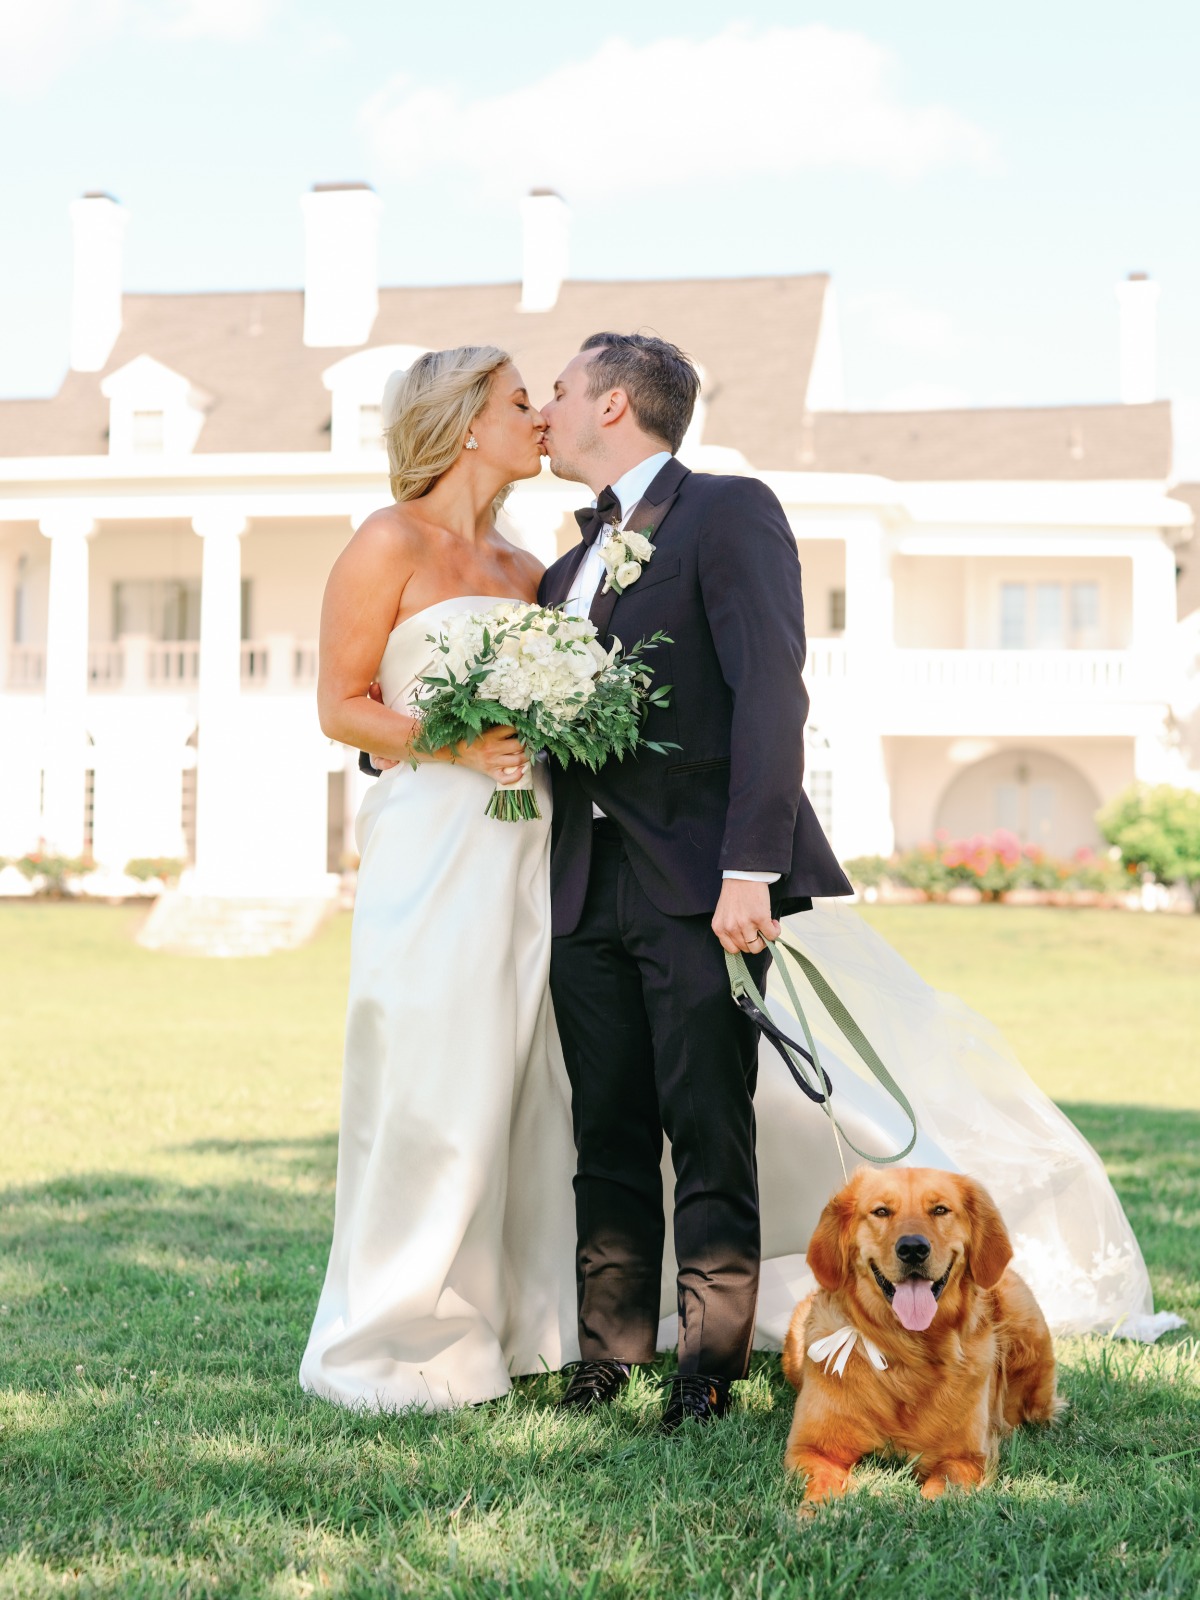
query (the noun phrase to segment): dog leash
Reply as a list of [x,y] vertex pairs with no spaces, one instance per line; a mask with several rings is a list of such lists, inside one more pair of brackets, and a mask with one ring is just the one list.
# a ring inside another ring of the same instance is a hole
[[[775,964],[803,1033],[807,1050],[777,1026],[751,976],[742,953],[725,955],[733,1000],[780,1054],[795,1082],[809,1098],[822,1107],[829,1119],[844,1177],[848,1176],[842,1145],[843,1140],[859,1157],[875,1165],[892,1165],[904,1159],[916,1145],[918,1126],[910,1102],[840,998],[811,960],[782,934],[770,947],[780,955]],[[802,972],[827,1013],[877,1081],[903,1111],[912,1130],[906,1145],[895,1154],[879,1156],[859,1148],[840,1126],[832,1109],[833,1085],[828,1073],[819,1062],[816,1044],[784,955],[790,956]]]

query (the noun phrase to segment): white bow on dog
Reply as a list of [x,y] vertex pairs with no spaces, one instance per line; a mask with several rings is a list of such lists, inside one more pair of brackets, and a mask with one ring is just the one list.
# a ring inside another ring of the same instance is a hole
[[878,1371],[887,1370],[888,1363],[881,1350],[868,1337],[849,1325],[844,1325],[829,1335],[816,1341],[807,1348],[807,1353],[815,1362],[822,1363],[827,1374],[831,1369],[835,1375],[841,1377],[856,1344],[860,1339],[871,1365]]

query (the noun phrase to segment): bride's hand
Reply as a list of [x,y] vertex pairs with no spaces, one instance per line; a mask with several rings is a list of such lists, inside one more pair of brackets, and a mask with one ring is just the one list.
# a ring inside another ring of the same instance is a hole
[[506,726],[497,726],[487,730],[475,740],[458,745],[453,759],[473,768],[499,784],[511,784],[523,777],[528,766],[528,757],[513,728]]

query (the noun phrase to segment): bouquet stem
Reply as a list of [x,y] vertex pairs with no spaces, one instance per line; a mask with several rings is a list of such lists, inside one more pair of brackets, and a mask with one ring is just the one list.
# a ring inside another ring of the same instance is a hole
[[498,820],[509,822],[541,819],[541,813],[538,807],[534,784],[532,760],[530,759],[523,776],[511,784],[496,786],[485,814]]
[[486,812],[489,817],[508,822],[539,819],[541,815],[534,792],[530,789],[504,788],[498,787],[493,793]]

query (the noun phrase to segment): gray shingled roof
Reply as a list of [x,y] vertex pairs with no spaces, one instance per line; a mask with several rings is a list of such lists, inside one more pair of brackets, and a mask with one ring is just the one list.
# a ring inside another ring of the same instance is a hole
[[[781,464],[789,453],[804,404],[828,278],[824,275],[752,279],[566,283],[553,311],[529,314],[518,312],[519,284],[383,289],[370,345],[401,343],[438,348],[467,343],[493,343],[512,351],[535,399],[549,396],[553,379],[588,334],[605,329],[655,331],[679,344],[701,364],[707,376],[708,441],[737,448],[758,465]],[[106,453],[107,403],[98,392],[102,377],[142,354],[150,355],[214,397],[196,447],[197,452],[321,451],[329,448],[330,399],[319,374],[352,350],[306,348],[302,340],[303,294],[299,291],[125,296],[123,328],[103,374],[69,373],[54,400],[0,402],[0,456]]]
[[1167,479],[1171,464],[1171,421],[1168,401],[1141,405],[1106,405],[897,412],[812,412],[803,420],[793,464],[807,470],[844,473],[872,473],[897,481]]
[[[1166,479],[1170,461],[1170,411],[1168,403],[944,411],[805,413],[804,406],[828,277],[818,274],[772,278],[633,282],[566,282],[554,310],[527,315],[517,310],[517,284],[383,289],[370,345],[401,343],[437,348],[462,343],[494,343],[511,350],[535,398],[548,395],[554,376],[587,335],[601,329],[656,331],[678,343],[706,370],[706,443],[735,447],[757,468],[877,474],[898,481],[996,479]],[[68,373],[60,392],[51,400],[0,401],[0,456],[104,454],[107,450],[107,403],[99,392],[103,376],[148,353],[214,398],[196,447],[197,453],[322,451],[329,448],[330,399],[319,374],[352,350],[306,348],[302,339],[303,294],[297,291],[125,295],[123,329],[103,374]]]

